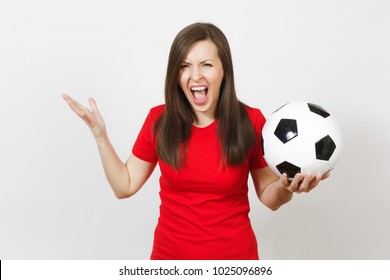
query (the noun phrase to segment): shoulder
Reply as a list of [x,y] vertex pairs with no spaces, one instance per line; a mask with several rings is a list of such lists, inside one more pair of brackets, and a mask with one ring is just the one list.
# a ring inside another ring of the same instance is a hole
[[265,122],[265,118],[263,114],[260,109],[248,106],[249,105],[243,104],[243,106],[249,118],[253,125],[258,126],[258,125],[262,126]]
[[160,117],[163,113],[165,110],[165,104],[161,104],[151,108],[149,113],[150,115],[154,115]]
[[148,127],[148,131],[149,129],[149,128],[154,126],[156,122],[160,119],[165,109],[165,105],[157,105],[159,106],[152,107],[149,111],[144,121],[143,127]]
[[152,122],[154,122],[158,120],[161,117],[165,110],[165,104],[162,104],[151,108],[147,117],[148,120]]

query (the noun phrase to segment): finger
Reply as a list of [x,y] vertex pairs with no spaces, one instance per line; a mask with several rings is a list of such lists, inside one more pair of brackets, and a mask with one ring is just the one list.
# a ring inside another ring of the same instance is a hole
[[96,123],[92,117],[87,113],[86,112],[82,112],[82,114],[80,116],[87,124],[89,127],[93,127]]
[[92,98],[92,97],[88,99],[89,103],[96,120],[99,122],[104,123],[103,119],[97,106],[97,104],[94,98]]
[[83,112],[86,108],[79,103],[71,97],[68,95],[64,94],[63,97],[68,104],[75,113],[81,117],[83,113]]
[[282,186],[289,190],[289,187],[290,183],[288,179],[288,177],[286,173],[283,173],[280,177],[280,179],[279,179],[281,183]]
[[63,94],[62,96],[65,101],[66,101],[73,111],[75,111],[74,108],[75,104],[77,104],[77,103],[73,98],[66,94]]
[[92,112],[98,111],[97,105],[95,99],[91,97],[88,99],[91,109],[92,109]]
[[71,96],[64,93],[65,94],[62,94],[63,99],[69,104],[69,103],[76,102]]
[[290,184],[289,189],[292,192],[296,192],[298,189],[301,182],[304,178],[302,174],[298,173],[294,176],[294,177]]
[[93,113],[93,110],[91,113],[91,110],[89,108],[85,107],[76,101],[74,101],[78,110],[80,115],[79,115],[87,124],[87,125],[91,127],[95,125],[96,123]]
[[[96,123],[94,119],[90,110],[79,103],[67,94],[63,94],[62,96],[71,108],[80,118],[84,120],[84,121],[88,126],[93,127]],[[96,102],[95,104],[95,109],[96,107]]]
[[95,117],[95,118],[99,117],[99,111],[97,107],[96,100],[95,102],[94,98],[90,97],[88,100],[90,107],[92,111],[92,113]]
[[286,186],[290,185],[289,184],[289,182],[288,177],[286,173],[283,173],[281,177],[283,185]]
[[306,192],[308,188],[310,183],[313,179],[314,177],[315,179],[315,176],[310,174],[307,174],[303,176],[302,180],[299,185],[298,190],[299,193]]
[[318,184],[322,179],[323,175],[320,173],[316,175],[309,183],[306,189],[305,188],[305,192],[309,192],[317,186]]
[[317,178],[316,176],[309,174],[308,174],[304,176],[304,178],[301,183],[299,187],[300,191],[303,192],[308,192],[309,187],[311,183],[312,182]]
[[330,172],[326,172],[323,176],[322,174],[321,180],[324,180],[330,177]]
[[61,95],[64,100],[68,102],[68,101],[70,97],[70,96],[64,93]]

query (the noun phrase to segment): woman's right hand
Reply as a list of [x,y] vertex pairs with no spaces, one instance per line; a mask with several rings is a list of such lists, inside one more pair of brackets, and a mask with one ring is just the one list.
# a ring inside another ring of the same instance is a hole
[[67,103],[74,112],[88,125],[92,132],[96,140],[99,140],[107,136],[106,127],[103,119],[97,107],[96,102],[93,97],[88,99],[91,109],[85,107],[79,103],[67,94],[63,94],[62,96]]

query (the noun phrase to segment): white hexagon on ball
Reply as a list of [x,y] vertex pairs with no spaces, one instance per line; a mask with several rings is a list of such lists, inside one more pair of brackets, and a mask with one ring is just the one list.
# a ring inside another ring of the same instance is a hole
[[295,101],[286,104],[271,114],[268,118],[262,130],[262,144],[264,157],[269,166],[276,174],[280,175],[286,173],[289,179],[292,179],[296,173],[307,174],[315,174],[319,173],[324,174],[333,169],[339,157],[342,147],[342,139],[340,126],[334,117],[323,108],[317,104],[299,101]]

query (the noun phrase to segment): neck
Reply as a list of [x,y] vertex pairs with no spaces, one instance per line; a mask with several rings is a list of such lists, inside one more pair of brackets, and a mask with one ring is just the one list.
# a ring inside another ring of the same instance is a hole
[[193,125],[200,128],[205,127],[209,125],[215,121],[215,119],[214,115],[210,116],[211,115],[201,114],[196,114],[197,118],[194,122]]

